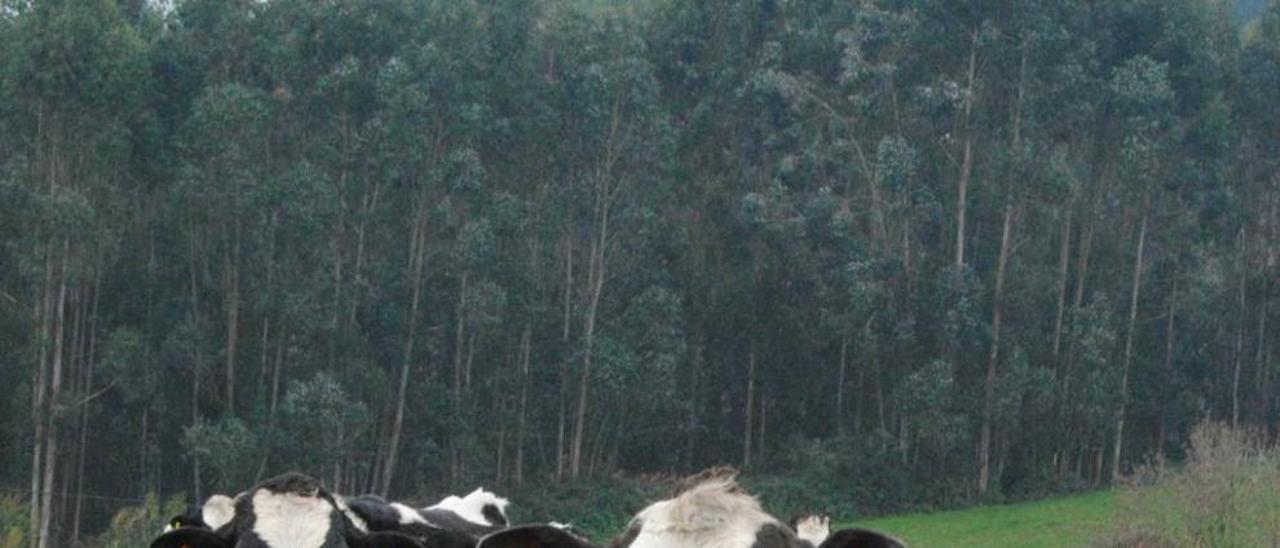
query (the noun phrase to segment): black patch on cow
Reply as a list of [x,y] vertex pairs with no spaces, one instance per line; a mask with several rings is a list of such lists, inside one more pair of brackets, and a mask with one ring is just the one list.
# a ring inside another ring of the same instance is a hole
[[483,536],[503,528],[502,527],[476,523],[468,520],[451,511],[437,508],[427,508],[418,510],[426,521],[443,529],[469,535],[478,539]]
[[400,528],[400,517],[398,512],[383,499],[374,495],[363,495],[345,500],[350,511],[365,521],[369,531],[394,531]]
[[851,528],[834,532],[821,544],[819,548],[905,548],[905,544],[898,540],[885,534],[865,529]]
[[483,505],[482,509],[482,516],[492,525],[506,527],[508,524],[507,520],[497,505],[491,503]]
[[767,523],[759,528],[756,533],[756,538],[751,548],[799,548],[808,546],[808,543],[802,541],[797,538],[793,530],[780,523]]
[[444,529],[437,529],[429,528],[418,528],[413,536],[418,539],[425,548],[475,548],[477,541],[476,537],[462,533],[451,531]]
[[626,531],[612,540],[609,545],[609,548],[627,548],[632,544],[641,532],[644,523],[642,519],[636,518],[631,521]]
[[428,545],[401,533],[389,532],[360,533],[356,530],[355,534],[348,534],[346,541],[349,548],[442,548],[432,545]]
[[596,548],[592,544],[568,532],[549,525],[525,525],[508,528],[491,534],[481,539],[477,548]]
[[150,548],[228,548],[232,545],[206,527],[182,527],[166,533],[157,538],[150,544]]

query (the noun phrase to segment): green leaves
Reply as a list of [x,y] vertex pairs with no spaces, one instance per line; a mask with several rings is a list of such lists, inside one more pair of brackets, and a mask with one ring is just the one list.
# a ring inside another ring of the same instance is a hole
[[[0,3],[0,344],[21,366],[2,369],[0,392],[17,412],[0,428],[0,484],[23,485],[36,372],[51,372],[54,342],[63,341],[64,404],[89,400],[87,447],[147,445],[111,458],[111,473],[67,484],[102,493],[156,485],[192,490],[194,456],[207,474],[199,487],[242,488],[245,469],[298,467],[362,491],[383,478],[402,370],[408,372],[393,497],[485,480],[548,481],[564,468],[590,343],[581,454],[595,475],[673,471],[737,459],[749,447],[760,470],[814,471],[803,480],[841,488],[822,502],[853,508],[961,500],[969,495],[996,305],[1005,317],[995,363],[993,462],[1006,462],[999,489],[1026,494],[1080,483],[1112,441],[1125,308],[1131,288],[1134,239],[1149,196],[1148,261],[1134,326],[1128,461],[1155,448],[1162,419],[1171,448],[1200,414],[1223,415],[1231,399],[1221,371],[1242,359],[1241,418],[1274,423],[1275,197],[1280,76],[1280,13],[1274,5],[1243,33],[1220,15],[1226,3],[1195,0],[1040,1],[934,0],[661,2],[184,0],[166,12],[143,2],[49,0]],[[994,296],[1005,210],[1012,212],[1003,294]],[[748,426],[746,368],[753,356],[757,374]],[[1172,379],[1161,359],[1170,338]]]
[[1135,118],[1148,117],[1159,114],[1162,110],[1170,107],[1174,98],[1168,75],[1168,63],[1160,63],[1145,55],[1140,55],[1130,59],[1115,69],[1110,84],[1110,91],[1114,94],[1116,108],[1120,114]]
[[253,484],[256,470],[250,463],[257,462],[261,455],[259,434],[253,431],[240,419],[233,417],[225,417],[215,421],[203,421],[183,429],[182,445],[189,458],[198,459],[207,469],[214,488],[219,492],[235,492]]
[[114,381],[130,403],[146,403],[153,398],[158,390],[169,387],[173,376],[162,368],[148,341],[136,329],[122,328],[111,333],[104,342],[102,364],[104,376]]

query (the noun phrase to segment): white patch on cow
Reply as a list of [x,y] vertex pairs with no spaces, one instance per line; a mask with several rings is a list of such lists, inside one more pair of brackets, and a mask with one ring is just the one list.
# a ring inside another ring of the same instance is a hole
[[629,548],[750,548],[755,542],[757,530],[766,525],[784,526],[763,510],[755,498],[739,491],[733,479],[719,479],[702,482],[674,498],[652,504],[637,515],[643,524],[640,532]]
[[339,495],[333,495],[334,502],[337,506],[338,510],[344,514],[357,530],[364,533],[368,533],[368,526],[364,519],[350,509],[345,499]]
[[201,518],[212,530],[216,530],[228,523],[234,518],[235,512],[235,503],[233,499],[225,495],[217,494],[209,497],[205,502],[201,509]]
[[827,516],[806,516],[798,521],[796,525],[796,532],[798,537],[802,540],[808,541],[814,546],[819,546],[830,535],[830,518]]
[[164,533],[168,533],[174,530],[175,529],[172,524],[166,524],[163,530]]
[[389,505],[396,511],[398,518],[400,524],[411,524],[415,523],[428,524],[428,523],[417,510],[403,504],[397,502],[393,502]]
[[428,509],[439,510],[447,510],[470,522],[483,525],[499,525],[490,522],[484,517],[482,511],[485,505],[492,504],[497,507],[501,514],[506,518],[505,507],[509,504],[508,500],[481,488],[477,488],[476,490],[461,498],[452,495],[447,497]]
[[552,521],[548,524],[555,528],[562,530],[567,531],[573,528],[572,524]]
[[312,548],[319,548],[323,546],[330,529],[330,517],[334,509],[326,499],[313,496],[305,496],[289,493],[275,493],[261,488],[253,496],[252,500],[255,519],[253,530],[269,547]]

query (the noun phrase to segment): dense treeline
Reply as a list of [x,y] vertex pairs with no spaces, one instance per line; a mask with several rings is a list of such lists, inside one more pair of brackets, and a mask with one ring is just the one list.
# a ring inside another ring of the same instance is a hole
[[485,482],[514,487],[625,473],[684,472],[717,462],[810,478],[867,508],[1033,493],[1106,482],[1139,461],[1182,455],[1191,425],[1204,418],[1275,429],[1280,256],[1280,3],[1243,22],[1225,0],[930,0],[645,2],[414,0],[183,0],[162,9],[142,0],[5,0],[0,3],[0,367],[2,494],[31,497],[29,525],[45,546],[102,529],[113,507],[154,492],[200,495],[242,487],[267,473],[296,468],[323,478],[333,490],[410,496]]

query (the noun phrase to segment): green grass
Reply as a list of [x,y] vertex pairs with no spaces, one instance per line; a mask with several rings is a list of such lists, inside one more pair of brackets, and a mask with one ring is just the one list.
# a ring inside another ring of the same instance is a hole
[[914,548],[949,547],[1072,547],[1087,546],[1107,524],[1113,507],[1113,493],[1105,490],[1091,493],[1028,503],[977,507],[964,510],[899,515],[864,521],[856,521],[852,525],[876,529],[898,536]]

